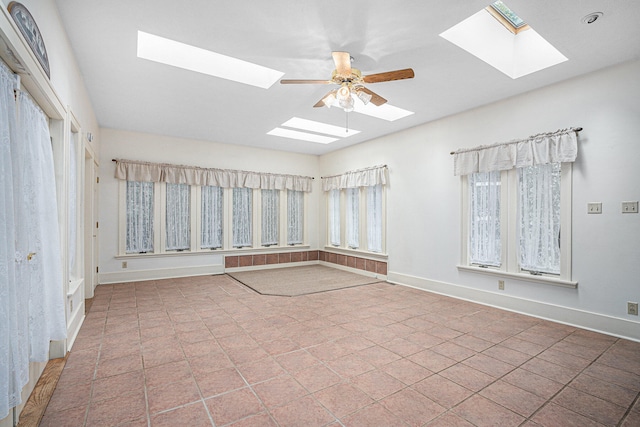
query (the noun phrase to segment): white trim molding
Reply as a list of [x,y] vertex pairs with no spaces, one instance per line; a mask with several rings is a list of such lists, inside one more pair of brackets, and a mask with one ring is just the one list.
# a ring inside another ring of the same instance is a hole
[[111,272],[99,273],[99,285],[152,280],[197,276],[224,274],[224,264],[211,264],[213,265],[191,266],[183,267],[165,268],[161,269],[157,268],[145,270],[132,270],[120,272]]
[[444,282],[436,281],[414,276],[389,271],[387,281],[394,284],[407,286],[463,300],[493,307],[573,326],[618,337],[640,342],[640,322],[619,318],[597,313],[506,295]]

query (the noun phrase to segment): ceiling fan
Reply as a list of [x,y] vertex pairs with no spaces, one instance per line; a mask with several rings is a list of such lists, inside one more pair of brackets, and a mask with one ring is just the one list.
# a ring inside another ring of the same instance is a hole
[[414,71],[410,68],[399,70],[379,73],[363,76],[360,70],[351,67],[351,58],[348,52],[332,52],[332,56],[336,67],[333,71],[330,80],[314,80],[284,79],[279,82],[282,84],[335,84],[341,86],[331,91],[315,104],[314,107],[331,106],[339,106],[348,112],[353,111],[355,104],[352,94],[358,97],[365,105],[370,102],[377,106],[383,105],[387,100],[365,87],[364,83],[376,83],[396,80],[409,79],[414,77]]

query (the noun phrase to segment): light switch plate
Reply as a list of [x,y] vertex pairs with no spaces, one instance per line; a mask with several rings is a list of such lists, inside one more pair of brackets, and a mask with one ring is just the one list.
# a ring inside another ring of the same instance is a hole
[[600,202],[589,202],[588,205],[588,209],[587,213],[590,214],[601,214],[602,212],[602,203]]
[[638,213],[638,201],[623,201],[622,204],[622,213]]

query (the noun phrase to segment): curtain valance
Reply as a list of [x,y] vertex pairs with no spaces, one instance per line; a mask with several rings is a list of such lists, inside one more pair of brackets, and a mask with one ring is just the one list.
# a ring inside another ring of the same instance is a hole
[[387,166],[383,165],[347,172],[343,174],[325,177],[322,178],[323,191],[329,191],[337,189],[364,187],[379,185],[385,185],[387,181]]
[[312,177],[254,172],[249,171],[221,169],[145,162],[120,159],[116,159],[115,178],[130,181],[161,182],[208,186],[216,186],[226,188],[244,188],[278,190],[289,190],[311,192],[312,188]]
[[526,139],[477,147],[469,149],[461,149],[454,152],[454,172],[455,176],[481,172],[497,171],[536,165],[563,162],[574,162],[577,155],[577,131],[580,129],[570,128],[548,133],[534,135]]

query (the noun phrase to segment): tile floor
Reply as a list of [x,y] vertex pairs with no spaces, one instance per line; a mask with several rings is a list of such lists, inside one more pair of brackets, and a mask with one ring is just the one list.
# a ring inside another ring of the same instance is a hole
[[40,426],[234,426],[376,426],[640,426],[640,344],[400,286],[379,284],[293,298],[260,296],[224,275],[100,286]]

